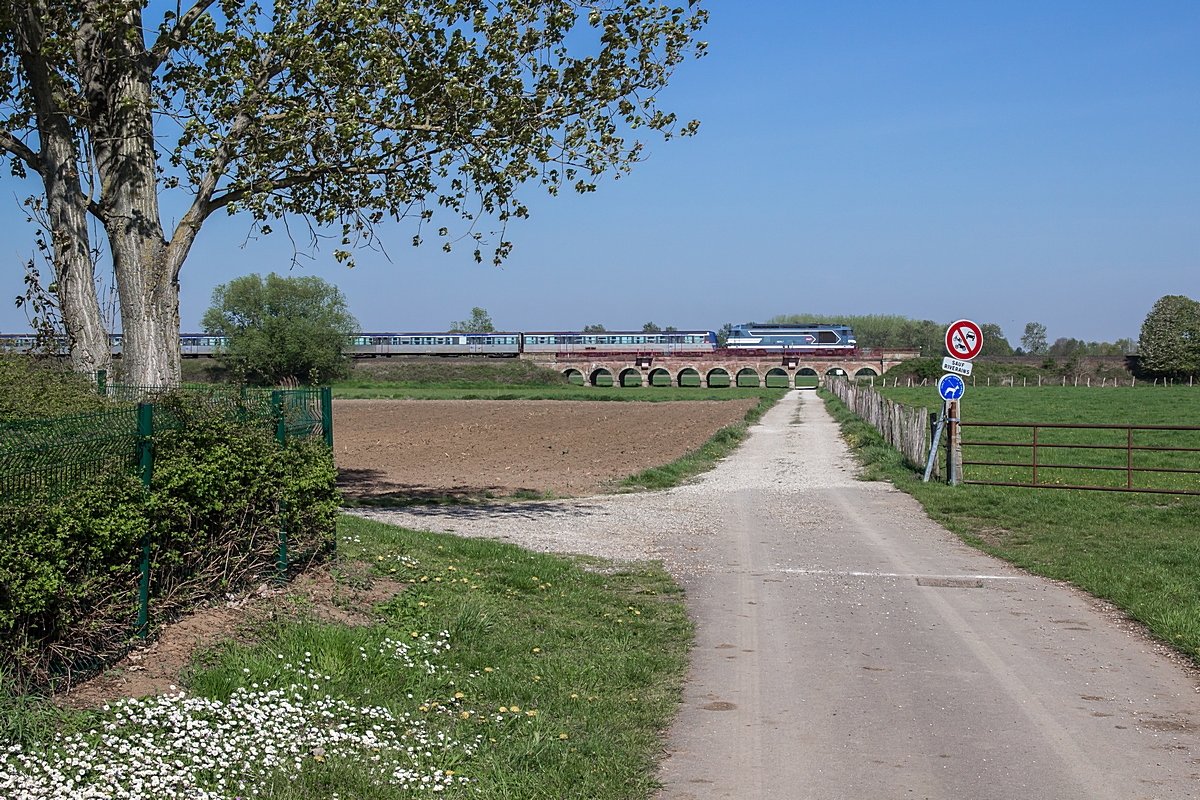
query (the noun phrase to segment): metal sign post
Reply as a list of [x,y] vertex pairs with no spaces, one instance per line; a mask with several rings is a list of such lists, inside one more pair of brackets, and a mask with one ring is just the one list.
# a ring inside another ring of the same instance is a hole
[[935,425],[923,478],[923,482],[929,482],[932,471],[937,459],[939,442],[946,419],[946,403],[944,400],[942,408]]
[[959,402],[965,392],[965,383],[958,374],[944,374],[938,383],[939,394],[944,401],[943,421],[939,428],[947,425],[947,477],[952,485],[957,485],[961,477],[961,442]]

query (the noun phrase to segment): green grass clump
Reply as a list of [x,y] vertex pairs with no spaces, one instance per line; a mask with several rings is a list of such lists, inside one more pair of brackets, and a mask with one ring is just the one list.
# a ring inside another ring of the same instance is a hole
[[[339,522],[340,558],[370,563],[375,575],[411,583],[394,599],[375,608],[382,622],[359,628],[311,622],[271,626],[254,646],[233,646],[207,654],[189,681],[191,691],[222,699],[236,688],[260,680],[278,669],[280,653],[289,661],[310,660],[316,671],[333,677],[332,690],[358,704],[384,705],[396,712],[415,712],[451,739],[482,741],[478,754],[453,767],[473,779],[481,797],[629,798],[650,796],[656,787],[653,775],[664,732],[679,700],[691,629],[682,602],[682,591],[659,567],[604,565],[603,571],[585,569],[586,564],[491,541],[416,532],[344,515]],[[451,647],[438,664],[447,671],[385,670],[357,655],[378,647],[383,638],[404,639],[448,630]],[[272,795],[281,798],[315,798],[332,786],[307,776]],[[430,704],[460,694],[453,716],[430,710]],[[382,787],[363,787],[355,797],[405,796]]]
[[[20,742],[23,752],[60,763],[64,749],[82,749],[90,763],[68,767],[79,788],[112,772],[113,765],[145,769],[142,753],[150,736],[176,749],[211,733],[224,708],[261,708],[266,691],[284,692],[248,745],[226,760],[219,746],[207,747],[197,758],[216,752],[231,782],[221,787],[214,772],[200,771],[188,789],[283,800],[323,800],[332,796],[365,800],[412,797],[429,791],[395,785],[391,765],[395,762],[444,781],[447,796],[493,798],[649,798],[658,787],[655,772],[666,729],[679,703],[691,631],[680,589],[657,565],[625,565],[539,554],[501,543],[413,531],[352,517],[339,520],[338,582],[365,587],[364,578],[402,581],[398,594],[374,606],[371,626],[352,626],[323,621],[305,613],[302,595],[289,613],[262,616],[243,631],[243,643],[226,643],[198,654],[184,683],[193,710],[184,709],[182,700],[160,699],[139,708],[170,706],[168,716],[140,710],[122,717],[119,709],[57,714],[46,703],[0,702],[2,746]],[[326,750],[304,743],[310,732],[340,726],[353,735],[374,724],[381,743],[393,732],[400,747],[351,744]],[[164,782],[190,768],[172,755],[152,768]],[[0,779],[17,764],[0,750]],[[320,703],[334,707],[331,714],[304,712]],[[271,738],[286,725],[294,731],[288,741]],[[261,765],[276,751],[284,757],[277,766]],[[55,738],[54,733],[78,733],[82,740]],[[413,759],[400,754],[406,744],[418,751]],[[236,716],[222,728],[238,734]],[[113,725],[102,742],[98,730]],[[133,757],[117,746],[123,738]]]
[[[1096,596],[1111,601],[1161,639],[1200,662],[1200,507],[1200,498],[1194,497],[971,485],[953,487],[936,482],[922,483],[919,474],[866,423],[850,412],[833,394],[821,392],[827,408],[842,427],[842,433],[863,465],[865,479],[888,480],[920,501],[929,515],[970,544],[1037,574],[1069,582]],[[1007,419],[1080,421],[1151,422],[1177,421],[1169,394],[1186,389],[1159,389],[1160,397],[1129,390],[1047,390],[1004,389],[994,390],[1012,399],[1006,408],[1004,398],[969,389],[962,407],[970,420],[972,403],[980,415],[1003,415]],[[904,388],[888,396],[915,402]],[[1110,405],[1098,401],[1102,394],[1113,398]],[[1176,408],[1188,409],[1189,396]]]
[[754,389],[760,398],[759,403],[747,411],[742,421],[720,429],[701,447],[666,465],[649,469],[628,477],[622,482],[622,486],[656,490],[674,487],[693,476],[712,469],[717,461],[732,452],[747,436],[749,427],[758,421],[788,391],[776,389]]

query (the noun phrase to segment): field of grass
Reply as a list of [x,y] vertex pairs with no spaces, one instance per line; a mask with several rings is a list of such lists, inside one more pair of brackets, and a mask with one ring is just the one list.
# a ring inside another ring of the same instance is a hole
[[558,386],[531,386],[466,383],[434,384],[380,383],[376,384],[338,384],[333,386],[333,398],[338,399],[411,399],[434,400],[465,399],[509,400],[640,401],[656,402],[682,400],[727,400],[779,395],[780,390],[774,389],[730,387],[709,389],[681,387],[594,387],[568,385]]
[[[960,406],[964,422],[999,422],[1200,426],[1200,387],[1193,389],[1185,386],[1132,388],[1018,387],[970,387]],[[1128,430],[1066,429],[1042,428],[1038,430],[1039,484],[1127,486]],[[1192,448],[1194,452],[1133,451],[1133,468],[1200,469],[1200,431],[1133,431],[1133,447],[1171,447]],[[1006,442],[1032,444],[1032,428],[974,427],[969,425],[963,428],[964,461],[1032,463],[1032,447],[969,446],[971,442]],[[1200,491],[1200,474],[1133,472],[1134,487]],[[1031,483],[1033,469],[967,464],[964,475],[965,479]],[[927,404],[933,412],[938,401],[935,388],[887,388],[882,394],[907,405]],[[1056,468],[1047,464],[1103,466],[1107,469],[1087,470]],[[1071,444],[1087,445],[1087,449],[1062,446]]]
[[[1200,497],[968,485],[953,487],[937,483],[922,483],[918,474],[903,462],[898,452],[884,444],[875,429],[853,415],[831,394],[821,391],[827,406],[838,420],[851,447],[863,462],[865,478],[888,480],[920,501],[930,516],[973,545],[1035,573],[1070,582],[1096,596],[1112,601],[1161,639],[1200,662]],[[1018,388],[968,389],[962,407],[966,420],[1162,424],[1190,424],[1200,418],[1200,389],[1190,393],[1186,387],[1149,389]],[[887,389],[887,394],[898,401],[933,406],[933,389]]]
[[[167,699],[95,713],[70,713],[57,720],[58,731],[83,737],[61,740],[52,749],[78,757],[68,768],[77,785],[107,778],[133,780],[131,769],[155,764],[141,797],[167,796],[170,789],[198,798],[202,789],[220,794],[284,799],[409,797],[436,788],[447,796],[493,798],[646,798],[656,790],[654,773],[664,734],[679,701],[691,630],[677,585],[656,566],[625,567],[537,554],[501,543],[416,532],[345,516],[339,524],[341,571],[351,580],[363,570],[410,584],[398,597],[376,607],[377,623],[365,628],[309,620],[261,620],[253,630],[253,643],[220,647],[201,654],[186,685],[191,699]],[[28,753],[46,755],[44,709],[12,708],[27,724],[18,738],[12,719],[3,730]],[[10,751],[0,751],[0,791],[20,766]]]

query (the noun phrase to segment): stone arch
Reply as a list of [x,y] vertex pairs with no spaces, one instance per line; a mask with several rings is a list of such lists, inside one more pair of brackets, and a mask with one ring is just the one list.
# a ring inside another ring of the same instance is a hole
[[699,387],[704,385],[699,371],[693,367],[688,366],[680,369],[676,376],[676,385],[682,387]]
[[787,388],[789,385],[789,380],[788,373],[782,368],[776,367],[769,370],[765,377],[765,385],[769,388]]
[[708,372],[705,377],[706,381],[706,385],[710,388],[723,388],[731,386],[733,382],[729,372],[725,369],[721,367],[715,367]]
[[648,384],[651,386],[671,386],[674,382],[670,373],[667,369],[660,367],[651,370],[648,376]]
[[[632,386],[641,386],[643,379],[642,374],[638,369],[631,367],[620,369],[618,376],[617,385],[621,387]],[[635,383],[628,379],[637,379]]]
[[734,383],[739,387],[746,386],[758,387],[760,384],[760,377],[758,371],[751,367],[744,367],[737,371]]
[[814,388],[819,384],[820,376],[816,369],[809,366],[801,367],[796,370],[796,384],[797,388]]
[[592,386],[611,386],[613,383],[613,375],[607,368],[599,367],[592,371],[589,377],[589,381]]
[[563,371],[563,374],[571,385],[577,385],[581,386],[587,383],[585,376],[579,369],[569,368]]
[[825,377],[848,377],[848,373],[844,368],[837,366],[830,366],[825,373]]
[[873,381],[878,375],[878,371],[869,366],[864,366],[854,372],[854,379],[857,381]]

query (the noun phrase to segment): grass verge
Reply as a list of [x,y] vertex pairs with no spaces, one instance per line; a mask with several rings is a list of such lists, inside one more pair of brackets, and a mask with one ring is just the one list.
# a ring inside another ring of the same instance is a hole
[[[23,751],[68,766],[48,749],[74,756],[69,768],[76,785],[153,775],[138,796],[248,796],[300,800],[320,798],[403,798],[433,790],[450,797],[515,798],[645,798],[656,790],[655,770],[664,732],[679,702],[691,630],[677,585],[657,567],[588,563],[530,552],[504,543],[417,532],[345,516],[339,521],[340,558],[370,565],[371,575],[408,584],[395,598],[376,606],[373,626],[355,627],[303,619],[263,619],[252,630],[252,644],[230,644],[201,654],[187,683],[190,699],[168,698],[74,717],[81,739],[60,740],[50,748],[27,745]],[[0,790],[18,764],[10,752],[0,750]]]
[[730,453],[747,437],[749,427],[755,423],[786,394],[786,389],[754,389],[760,398],[758,404],[746,412],[742,421],[720,429],[699,448],[668,464],[639,472],[624,479],[621,486],[659,490],[673,487],[698,474],[712,469],[716,462]]
[[989,486],[950,486],[939,483],[922,483],[919,475],[896,450],[886,445],[874,428],[850,412],[837,398],[823,389],[819,393],[863,467],[864,479],[889,481],[918,500],[932,518],[974,546],[1036,574],[1067,581],[1096,596],[1111,601],[1162,639],[1200,664],[1200,535],[1200,502],[1197,498]]

